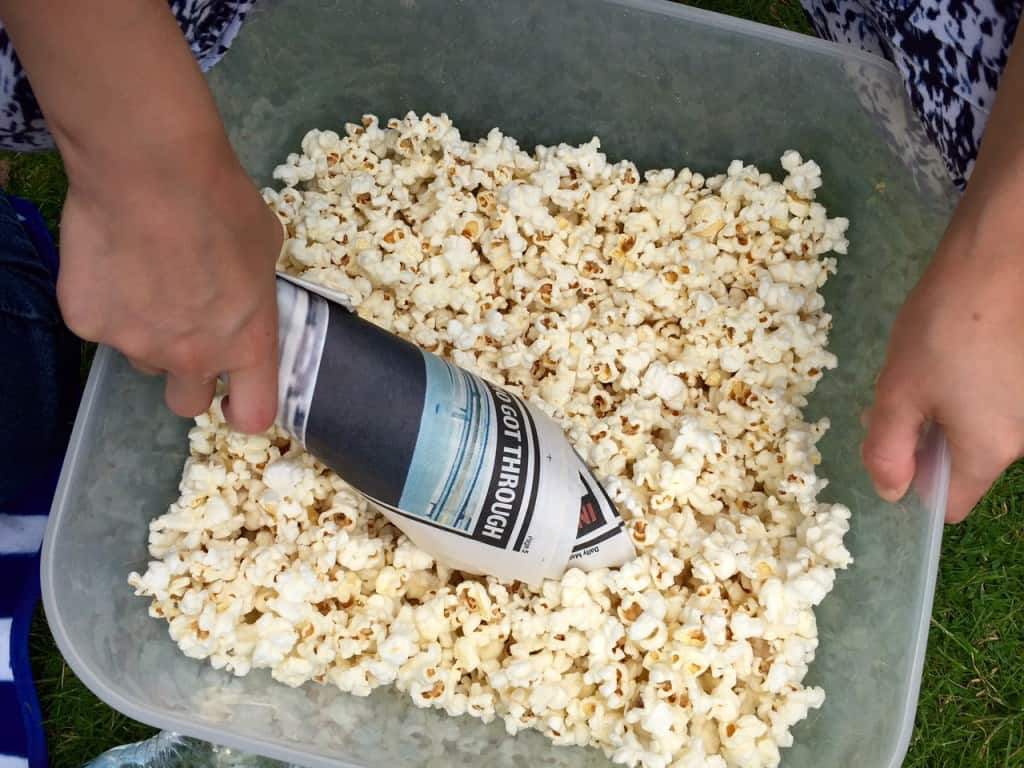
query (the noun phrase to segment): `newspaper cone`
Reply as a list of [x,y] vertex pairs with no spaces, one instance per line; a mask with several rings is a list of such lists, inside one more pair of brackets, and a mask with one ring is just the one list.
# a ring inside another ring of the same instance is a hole
[[280,344],[278,424],[377,506],[389,520],[444,565],[468,572],[531,582],[558,577],[570,566],[586,569],[617,566],[634,556],[634,549],[616,507],[553,421],[531,404],[363,320],[342,304],[345,298],[292,278],[278,281]]

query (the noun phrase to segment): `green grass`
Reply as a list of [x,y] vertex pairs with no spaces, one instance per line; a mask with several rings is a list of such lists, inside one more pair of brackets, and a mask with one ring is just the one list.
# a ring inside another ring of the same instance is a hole
[[63,659],[53,639],[41,608],[37,612],[30,634],[30,651],[33,671],[44,717],[51,764],[55,768],[78,768],[87,760],[114,746],[147,738],[155,732],[152,728],[137,722],[115,711],[96,698],[74,674]]
[[29,154],[0,151],[0,164],[5,165],[9,174],[9,183],[8,192],[32,200],[40,210],[48,226],[55,237],[59,237],[59,223],[60,213],[67,190],[67,181],[61,159],[56,152],[49,152]]
[[[1024,765],[1024,501],[1024,467],[1016,465],[1003,476],[966,524],[946,531],[918,715],[906,767],[915,768],[989,768]],[[112,746],[146,737],[153,730],[115,713],[92,695],[73,674],[59,654],[40,611],[33,628],[31,654],[47,730],[54,768],[76,768],[85,760]],[[10,191],[36,201],[56,234],[66,182],[60,160],[54,154],[18,155],[0,152],[0,162],[10,164]],[[807,33],[811,32],[796,0],[698,0],[689,4]],[[82,371],[87,370],[92,348],[87,346]]]
[[940,768],[946,766],[1024,766],[1024,539],[1024,466],[1017,464],[1006,472],[964,525],[946,529],[920,702],[912,746],[905,765],[917,768]]
[[798,0],[682,0],[683,4],[742,18],[810,35],[815,34],[807,20]]

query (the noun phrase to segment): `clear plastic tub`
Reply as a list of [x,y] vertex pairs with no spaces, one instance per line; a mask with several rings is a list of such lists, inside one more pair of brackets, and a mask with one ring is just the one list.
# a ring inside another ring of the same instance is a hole
[[[908,114],[895,71],[882,60],[800,36],[662,2],[597,0],[272,0],[258,9],[211,80],[234,141],[247,167],[261,183],[309,127],[339,127],[367,111],[390,117],[410,110],[447,112],[472,139],[497,126],[527,145],[601,137],[611,158],[633,158],[642,168],[671,166],[716,172],[737,157],[778,173],[778,158],[786,148],[797,148],[823,165],[826,183],[822,198],[833,214],[851,218],[851,250],[825,291],[835,320],[831,343],[842,367],[824,378],[810,410],[831,416],[834,426],[822,446],[829,495],[854,510],[849,545],[857,560],[818,612],[821,644],[808,681],[826,688],[828,702],[795,730],[796,746],[783,753],[785,766],[897,766],[904,756],[913,722],[936,571],[946,479],[940,444],[934,444],[921,495],[895,507],[878,501],[859,462],[860,410],[867,404],[893,313],[925,266],[953,202],[941,169]],[[43,584],[47,616],[60,648],[80,679],[113,707],[146,723],[280,759],[316,766],[468,765],[606,765],[597,750],[556,748],[537,733],[506,737],[502,726],[420,710],[390,690],[362,700],[316,685],[290,690],[259,673],[240,680],[183,657],[125,582],[128,571],[145,567],[147,524],[175,498],[189,424],[172,416],[161,404],[161,382],[135,374],[120,356],[104,348],[97,356],[74,432],[44,545]]]

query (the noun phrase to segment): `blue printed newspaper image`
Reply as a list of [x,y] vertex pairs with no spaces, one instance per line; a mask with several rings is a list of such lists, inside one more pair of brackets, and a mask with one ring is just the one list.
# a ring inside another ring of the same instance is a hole
[[469,533],[475,525],[477,514],[483,507],[495,449],[493,408],[490,394],[482,381],[432,355],[425,354],[427,388],[418,439],[399,505],[404,512],[419,515],[440,526]]

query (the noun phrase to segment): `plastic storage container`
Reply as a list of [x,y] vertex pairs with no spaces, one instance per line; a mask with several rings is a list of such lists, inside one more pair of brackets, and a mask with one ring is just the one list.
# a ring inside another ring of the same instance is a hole
[[[525,145],[601,138],[611,159],[633,158],[642,167],[684,167],[717,172],[739,157],[779,174],[778,157],[795,147],[824,167],[823,200],[833,215],[849,216],[851,248],[826,290],[840,368],[826,376],[813,398],[811,413],[830,415],[834,426],[822,445],[829,496],[853,508],[853,527],[847,542],[857,560],[818,611],[821,643],[808,682],[826,687],[827,704],[795,729],[796,746],[783,753],[787,768],[897,766],[903,758],[913,722],[938,557],[945,481],[941,463],[929,464],[925,495],[895,506],[878,501],[858,460],[860,410],[867,404],[894,311],[923,270],[953,203],[943,172],[906,108],[895,70],[879,59],[807,38],[663,2],[596,0],[276,0],[260,5],[211,81],[242,160],[261,184],[310,127],[340,127],[370,111],[384,117],[415,111],[447,111],[470,139],[498,126]],[[597,750],[555,747],[537,733],[508,737],[501,725],[422,710],[389,689],[362,700],[316,684],[290,690],[258,672],[239,680],[183,656],[125,582],[128,571],[145,568],[147,524],[175,498],[190,425],[162,407],[161,382],[135,374],[122,357],[104,348],[94,363],[56,499],[44,547],[43,580],[47,615],[58,644],[80,679],[114,708],[150,724],[295,763],[323,766],[523,765],[603,766],[609,763]]]

